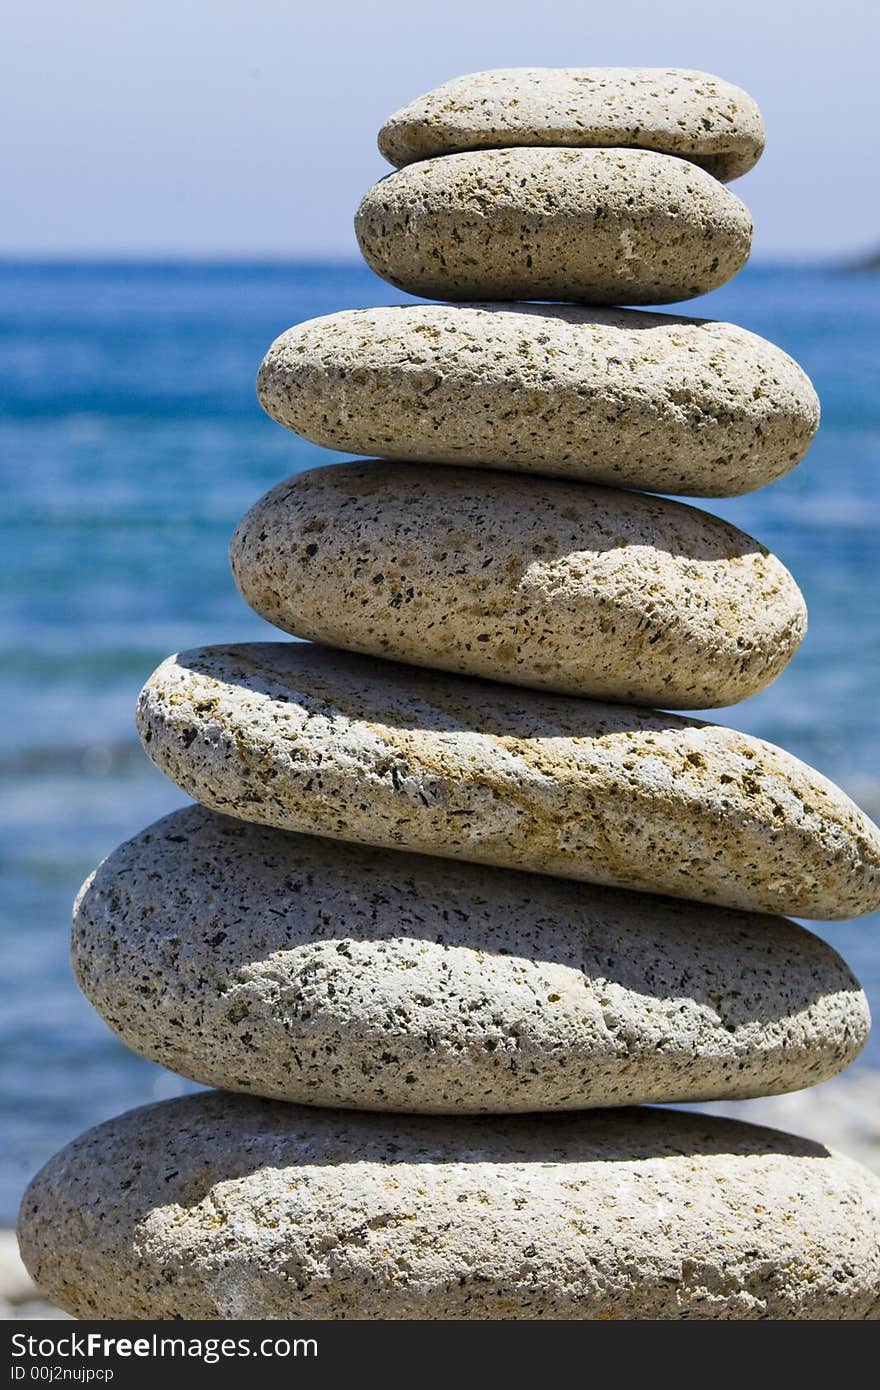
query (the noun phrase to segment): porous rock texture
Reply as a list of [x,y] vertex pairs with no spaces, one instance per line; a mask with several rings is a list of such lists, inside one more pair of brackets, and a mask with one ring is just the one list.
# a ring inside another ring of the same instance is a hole
[[88,1000],[127,1045],[183,1076],[226,1089],[317,1105],[439,1113],[550,1110],[649,1102],[741,1098],[799,1089],[833,1076],[853,1059],[868,1036],[867,1000],[841,958],[819,938],[783,920],[292,834],[223,817],[197,806],[167,817],[119,847],[86,882],[75,905],[72,939],[73,971]]
[[753,491],[783,475],[803,457],[819,425],[819,402],[808,378],[796,363],[775,345],[732,324],[622,309],[520,304],[480,305],[414,304],[342,311],[298,324],[272,344],[259,371],[258,394],[263,407],[275,420],[321,446],[357,454],[555,475],[615,486],[694,496],[730,496]]
[[764,688],[783,671],[805,635],[808,614],[800,591],[786,568],[753,538],[706,512],[664,498],[567,482],[457,468],[360,460],[307,471],[285,481],[257,502],[240,523],[230,548],[233,573],[244,598],[266,620],[285,631],[347,650],[548,690],[644,705],[697,710],[734,704]]
[[576,1116],[416,1118],[321,1110],[208,1092],[129,1112],[86,1133],[49,1161],[25,1192],[19,1217],[23,1257],[37,1282],[59,1305],[80,1318],[151,1319],[859,1319],[876,1316],[880,1273],[880,1181],[817,1143],[733,1121],[663,1110],[598,1111]]
[[356,214],[355,228],[364,258],[377,274],[412,294],[434,299],[565,300],[595,304],[660,304],[689,299],[723,285],[744,266],[749,254],[752,230],[750,214],[738,198],[711,176],[685,160],[641,150],[519,148],[456,154],[412,164],[386,177],[367,192]]
[[379,150],[393,164],[401,166],[417,160],[461,151],[517,146],[638,147],[687,158],[726,182],[752,169],[764,149],[764,123],[755,101],[741,88],[709,74],[686,69],[609,67],[539,68],[493,69],[458,77],[413,100],[386,121],[379,132]]
[[298,642],[203,648],[168,658],[140,693],[137,721],[145,748],[157,766],[196,799],[222,812],[283,828],[416,852],[518,868],[752,910],[826,919],[852,918],[880,906],[880,832],[833,783],[779,748],[734,730],[669,714],[552,695],[365,658]]

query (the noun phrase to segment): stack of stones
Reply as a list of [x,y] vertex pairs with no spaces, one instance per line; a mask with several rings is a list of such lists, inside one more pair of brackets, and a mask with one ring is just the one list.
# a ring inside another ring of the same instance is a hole
[[367,262],[397,287],[446,302],[337,313],[289,330],[270,348],[259,377],[260,400],[275,419],[313,442],[377,459],[325,466],[281,483],[245,516],[231,546],[235,579],[254,610],[301,641],[201,649],[168,659],[143,689],[138,724],[149,756],[197,801],[121,846],[85,884],[75,908],[73,960],[80,986],[118,1035],[139,1052],[216,1090],[135,1111],[89,1132],[51,1160],[22,1203],[23,1254],[39,1283],[77,1316],[148,1318],[864,1318],[879,1306],[880,1186],[868,1173],[817,1144],[754,1126],[644,1104],[762,1096],[809,1086],[840,1071],[863,1046],[869,1023],[865,998],[843,961],[822,941],[778,914],[841,920],[880,904],[880,833],[837,787],[784,751],[728,728],[659,711],[728,705],[761,690],[785,668],[806,630],[805,606],[791,574],[756,541],[704,511],[648,493],[733,496],[772,482],[801,459],[818,425],[818,403],[804,372],[778,348],[732,325],[600,306],[675,302],[724,284],[748,258],[751,218],[724,183],[752,167],[763,144],[760,114],[744,92],[703,74],[671,70],[494,71],[448,83],[390,118],[379,145],[398,169],[366,194],[356,221]]

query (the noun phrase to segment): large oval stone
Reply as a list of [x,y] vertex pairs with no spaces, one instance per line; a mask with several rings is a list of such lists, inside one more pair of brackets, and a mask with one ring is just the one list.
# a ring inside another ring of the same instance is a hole
[[36,1281],[62,1308],[83,1319],[770,1319],[859,1320],[876,1315],[880,1257],[880,1181],[861,1167],[809,1140],[730,1120],[661,1110],[596,1111],[586,1115],[440,1119],[312,1109],[209,1092],[129,1112],[84,1134],[48,1162],[24,1194],[18,1226],[23,1257]]
[[298,474],[264,496],[241,521],[231,544],[232,569],[244,598],[264,619],[288,632],[353,651],[547,690],[638,704],[690,709],[730,706],[764,688],[782,672],[806,633],[806,606],[792,575],[763,546],[725,521],[669,499],[587,485],[466,469],[376,461],[341,464]]
[[225,813],[289,829],[394,848],[539,872],[753,910],[832,920],[856,916],[880,906],[880,832],[837,787],[800,761],[770,744],[731,729],[648,710],[589,702],[407,667],[297,642],[204,648],[167,659],[141,691],[137,721],[146,750],[159,767],[197,800]]
[[749,254],[752,228],[749,212],[736,196],[703,170],[681,159],[642,150],[520,148],[455,154],[412,164],[384,178],[365,194],[354,223],[362,252],[375,273],[410,293],[435,299],[564,300],[597,304],[659,304],[690,299],[723,285],[744,266]]
[[265,410],[280,423],[320,445],[345,452],[408,460],[464,464],[581,479],[607,485],[683,495],[728,496],[754,491],[784,474],[802,458],[818,427],[820,403],[800,366],[773,344],[732,324],[626,310],[544,305],[460,305],[412,304],[339,312],[292,327],[272,344],[259,372],[258,395]]
[[685,69],[616,67],[546,68],[493,69],[455,78],[408,103],[385,122],[379,134],[379,151],[396,166],[431,157],[462,151],[513,146],[637,147],[688,158],[725,182],[752,169],[764,149],[764,123],[755,101],[739,87],[706,73]]
[[869,1029],[867,1001],[844,963],[828,945],[795,924],[772,918],[299,835],[245,823],[194,806],[167,817],[117,849],[86,882],[75,905],[71,953],[77,980],[89,1000],[127,1046],[180,1074],[223,1089],[326,1106],[443,1113],[532,1111],[649,1102],[741,1098],[802,1089],[839,1072],[860,1051]]

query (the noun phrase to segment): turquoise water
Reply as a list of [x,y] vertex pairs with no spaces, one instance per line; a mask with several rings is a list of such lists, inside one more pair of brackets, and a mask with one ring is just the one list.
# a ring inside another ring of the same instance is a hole
[[[51,1152],[81,1129],[129,1106],[183,1091],[185,1084],[124,1050],[79,996],[68,973],[67,938],[70,901],[83,876],[121,840],[184,801],[141,755],[131,714],[140,683],[168,652],[196,644],[266,638],[271,632],[238,598],[225,560],[228,538],[245,508],[283,476],[333,457],[270,423],[256,405],[252,381],[270,339],[295,321],[337,309],[404,300],[361,266],[155,266],[127,265],[0,266],[0,472],[5,486],[0,531],[2,669],[0,673],[0,867],[0,978],[5,986],[0,1035],[1,1223],[11,1219],[24,1181]],[[880,277],[750,267],[731,285],[684,311],[732,319],[770,338],[795,355],[812,377],[823,401],[823,428],[805,463],[790,477],[753,496],[709,505],[772,547],[797,576],[810,608],[810,634],[791,666],[768,692],[714,717],[784,745],[837,780],[877,817],[880,807],[880,621],[877,580],[880,524],[880,401],[876,347],[880,324]],[[821,928],[848,958],[880,1006],[880,940],[877,919]],[[866,1057],[880,1065],[880,1030]]]

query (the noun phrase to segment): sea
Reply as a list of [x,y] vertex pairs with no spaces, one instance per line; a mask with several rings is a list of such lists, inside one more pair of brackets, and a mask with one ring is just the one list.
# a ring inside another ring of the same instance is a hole
[[[188,1084],[129,1052],[79,996],[67,963],[70,907],[80,881],[117,843],[186,801],[145,759],[134,732],[133,709],[138,689],[158,662],[172,651],[205,643],[272,639],[272,630],[247,609],[234,587],[226,557],[231,532],[247,507],[283,477],[335,457],[299,439],[262,415],[253,391],[257,367],[271,340],[294,322],[346,308],[407,301],[358,264],[7,263],[0,265],[0,651],[0,1143],[0,1225],[12,1222],[24,1183],[50,1154],[81,1130],[127,1108],[184,1092]],[[789,476],[752,496],[704,504],[769,545],[797,577],[808,603],[811,627],[801,651],[769,691],[710,717],[779,743],[831,776],[876,817],[880,814],[880,391],[880,276],[831,268],[755,265],[723,289],[680,311],[734,321],[782,345],[810,374],[822,399],[822,429],[806,460]],[[846,956],[880,1012],[880,917],[846,924],[811,924]],[[880,1066],[880,1029],[856,1066]]]

